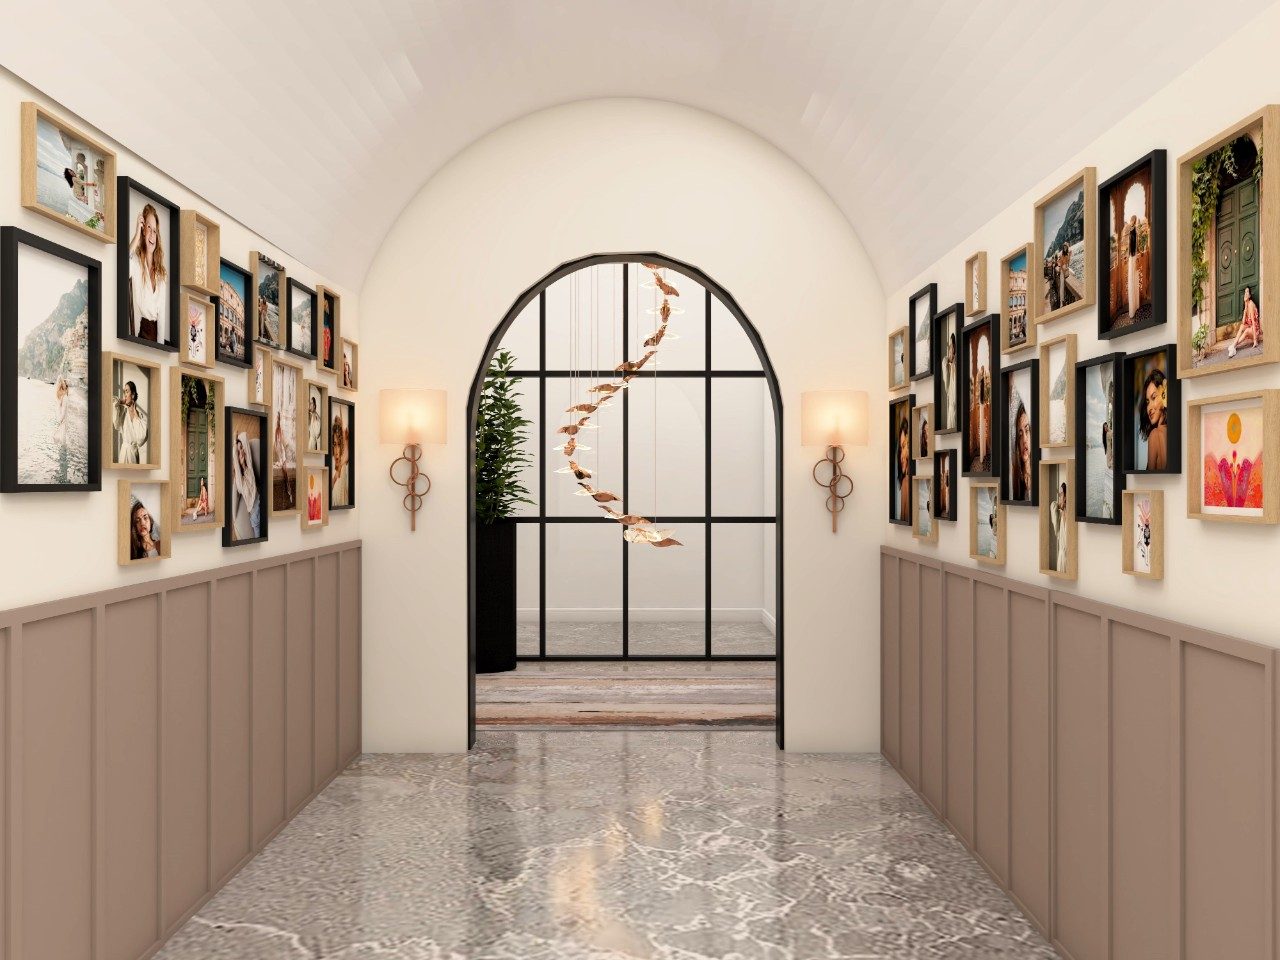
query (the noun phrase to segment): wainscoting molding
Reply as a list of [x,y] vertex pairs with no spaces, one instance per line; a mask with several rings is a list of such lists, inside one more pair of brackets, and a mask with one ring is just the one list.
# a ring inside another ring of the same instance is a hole
[[1276,650],[886,546],[882,556],[882,752],[1065,957],[1073,960],[1199,959],[1276,960],[1276,656]]
[[4,928],[0,935],[0,960],[136,960],[149,956],[360,752],[361,543],[353,541],[0,613],[0,766],[5,780],[0,795],[0,896]]

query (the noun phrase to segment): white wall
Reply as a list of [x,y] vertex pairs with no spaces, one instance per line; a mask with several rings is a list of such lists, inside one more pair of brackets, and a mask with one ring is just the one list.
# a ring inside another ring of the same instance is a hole
[[[165,409],[159,422],[153,420],[152,437],[163,436],[159,471],[132,473],[103,469],[101,492],[0,494],[0,610],[294,551],[359,537],[358,509],[332,513],[329,527],[304,534],[295,515],[272,518],[269,543],[223,549],[220,531],[175,536],[171,559],[131,568],[117,565],[117,480],[152,481],[168,477],[168,435],[170,410]],[[333,285],[113,141],[107,132],[98,131],[0,67],[0,179],[0,222],[21,228],[101,261],[102,350],[143,357],[167,368],[177,364],[177,356],[116,339],[116,245],[105,244],[19,206],[20,102],[33,99],[117,151],[117,174],[134,178],[176,204],[201,211],[221,226],[221,256],[247,269],[250,249],[262,250],[283,263],[291,275],[310,287],[325,283],[342,295],[342,333],[356,340],[359,336],[358,293]],[[213,373],[225,379],[227,403],[237,406],[247,405],[245,370],[219,363]],[[364,393],[355,395],[358,439],[369,419],[361,414]],[[361,443],[361,458],[377,454],[376,446],[365,438]],[[120,221],[116,232],[127,245],[131,226]],[[212,133],[203,148],[228,149]],[[169,372],[162,370],[163,396],[168,397]],[[308,363],[308,376],[316,378],[314,366]],[[322,375],[321,382],[336,382]]]
[[[569,105],[522,118],[486,137],[453,160],[411,202],[385,240],[360,294],[367,332],[362,343],[363,385],[444,387],[449,394],[449,443],[425,451],[433,487],[414,535],[385,470],[395,448],[366,449],[359,471],[367,543],[365,581],[365,748],[371,750],[462,750],[466,742],[466,395],[487,339],[519,293],[562,262],[596,252],[652,250],[695,264],[732,293],[761,334],[782,386],[784,409],[787,742],[796,750],[873,750],[878,744],[878,557],[883,501],[880,458],[855,450],[850,460],[857,493],[835,538],[809,470],[822,451],[799,447],[799,394],[805,390],[883,383],[883,349],[857,336],[859,324],[885,312],[879,285],[853,229],[811,178],[773,147],[727,121],[690,109],[649,101],[601,100]],[[874,417],[871,442],[880,449],[884,426]]]
[[[1274,39],[1280,35],[1280,7],[1272,7],[1101,137],[1066,158],[1021,198],[953,247],[947,255],[891,295],[886,304],[886,332],[906,324],[908,295],[928,282],[938,282],[940,306],[962,300],[963,261],[978,249],[988,251],[988,290],[998,290],[1000,257],[1032,238],[1033,202],[1083,166],[1096,166],[1099,183],[1155,148],[1167,148],[1169,159],[1168,221],[1168,324],[1108,342],[1096,338],[1096,308],[1038,327],[1040,341],[1075,332],[1080,360],[1113,351],[1136,352],[1176,340],[1176,289],[1183,279],[1176,271],[1176,159],[1268,102],[1275,102],[1280,83],[1280,63],[1274,56]],[[1008,507],[1007,575],[1179,621],[1275,645],[1280,614],[1280,595],[1272,589],[1280,529],[1189,520],[1186,516],[1186,462],[1181,477],[1131,476],[1128,487],[1163,489],[1167,537],[1164,581],[1143,581],[1121,574],[1121,527],[1079,523],[1079,579],[1074,585],[1039,575],[1037,515],[1034,508]],[[1267,366],[1183,380],[1183,401],[1280,384],[1280,367]],[[968,559],[968,480],[959,479],[959,522],[942,522],[938,545],[918,548],[952,562],[971,563]],[[909,528],[886,524],[886,542],[902,548],[914,548]],[[887,514],[887,467],[876,481]],[[993,177],[999,175],[999,152],[994,143],[988,155]],[[939,448],[959,447],[959,434],[939,438]],[[932,402],[932,381],[920,381],[928,395],[916,402]],[[1014,363],[1039,354],[1029,350],[1009,356]],[[1222,78],[1248,75],[1248,82],[1222,83]],[[1072,452],[1042,450],[1043,456],[1073,456]],[[1269,334],[1280,335],[1273,316]]]

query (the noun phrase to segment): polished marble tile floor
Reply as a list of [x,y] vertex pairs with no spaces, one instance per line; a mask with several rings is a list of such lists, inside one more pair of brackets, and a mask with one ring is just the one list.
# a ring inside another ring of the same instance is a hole
[[778,753],[770,732],[484,732],[469,755],[372,755],[357,760],[173,937],[157,960],[626,960],[630,958],[758,960],[1006,958],[1048,960],[1055,955],[976,863],[882,759],[873,756]]

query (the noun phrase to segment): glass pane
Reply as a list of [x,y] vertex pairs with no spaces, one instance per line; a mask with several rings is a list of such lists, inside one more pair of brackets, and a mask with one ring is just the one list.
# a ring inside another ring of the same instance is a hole
[[761,370],[762,366],[758,355],[741,324],[722,302],[713,296],[711,310],[712,366],[713,370]]
[[547,601],[546,620],[547,651],[548,655],[622,655],[622,529],[615,523],[553,523],[546,526]]
[[712,531],[712,655],[771,655],[776,653],[775,632],[776,589],[775,584],[775,526],[771,524],[714,524]]
[[[601,516],[602,512],[593,499],[582,490],[573,474],[555,472],[568,466],[570,457],[554,448],[564,446],[569,436],[558,431],[560,427],[575,423],[580,414],[567,414],[566,407],[589,400],[586,381],[573,381],[567,378],[549,378],[545,381],[547,394],[546,450],[546,512],[548,516]],[[623,495],[622,459],[622,400],[614,399],[593,414],[589,425],[596,429],[581,429],[574,437],[577,446],[571,457],[580,468],[592,472],[588,481],[594,488]],[[619,502],[612,505],[618,509],[623,505]]]
[[539,343],[539,301],[536,296],[516,318],[508,329],[501,342],[500,349],[507,349],[517,357],[516,369],[528,371],[537,370],[540,364]]
[[660,549],[646,544],[628,544],[630,628],[629,652],[633,655],[703,655],[705,651],[705,527],[701,524],[674,524],[672,535],[684,545]]
[[539,529],[536,523],[517,524],[517,655],[537,655],[539,651]]
[[559,280],[546,290],[547,315],[546,364],[549,370],[613,369],[622,361],[622,312],[623,296],[621,264],[604,264],[586,268]]
[[629,391],[630,445],[628,510],[632,513],[670,515],[703,516],[705,511],[705,381],[701,378],[640,378],[632,381]]
[[528,492],[528,498],[531,503],[517,505],[513,516],[538,516],[537,500],[539,487],[538,440],[539,435],[538,406],[539,382],[535,379],[521,379],[513,389],[519,396],[522,415],[532,423],[526,430],[527,438],[522,447],[530,460],[520,472],[521,481]]
[[[660,369],[705,370],[706,317],[705,290],[693,280],[672,270],[666,270],[664,279],[678,290],[679,296],[670,297],[672,311],[667,334],[662,341],[656,360]],[[663,296],[653,283],[652,272],[638,264],[630,264],[628,278],[630,359],[638,359],[647,351],[643,344],[660,326],[660,309]]]
[[776,467],[774,411],[767,384],[763,378],[721,378],[712,381],[712,498],[711,511],[714,516],[773,516],[775,508],[773,497]]

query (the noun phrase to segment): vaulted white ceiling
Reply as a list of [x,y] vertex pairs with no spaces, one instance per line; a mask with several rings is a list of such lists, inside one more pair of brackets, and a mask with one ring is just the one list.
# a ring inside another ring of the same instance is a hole
[[769,140],[812,174],[844,212],[867,248],[887,291],[896,288],[1226,37],[1274,0],[1234,0],[1230,15],[1208,15],[1204,0],[1167,0],[1143,4],[1093,0],[1056,4],[1030,0],[314,0],[305,3],[256,0],[31,0],[0,5],[0,63],[328,278],[358,288],[381,239],[410,198],[450,157],[487,132],[540,108],[601,96],[643,97],[684,103],[723,116]]

